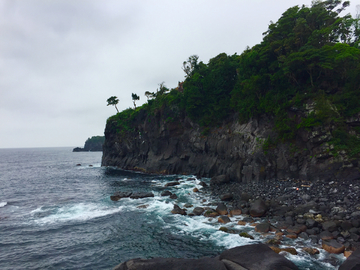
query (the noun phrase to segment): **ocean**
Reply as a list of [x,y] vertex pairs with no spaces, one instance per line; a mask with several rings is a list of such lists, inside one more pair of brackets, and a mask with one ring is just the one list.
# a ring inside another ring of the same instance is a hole
[[[242,245],[267,241],[265,237],[254,232],[254,228],[250,226],[241,226],[236,223],[242,217],[233,217],[232,222],[225,225],[218,223],[217,218],[211,219],[201,216],[192,217],[170,214],[175,202],[183,209],[187,205],[189,214],[195,206],[205,206],[215,200],[200,184],[200,181],[193,176],[173,175],[168,176],[158,175],[151,175],[110,168],[100,167],[102,152],[72,152],[72,148],[24,148],[22,149],[0,149],[0,269],[5,270],[28,269],[111,269],[120,263],[133,258],[171,257],[194,258],[217,255],[226,249]],[[300,246],[312,246],[310,242],[302,240],[287,240],[289,245],[297,247],[298,255],[284,255],[302,269],[336,269],[344,260],[344,255],[330,255],[323,251],[319,255],[311,256],[302,252]],[[119,191],[150,191],[154,193],[154,197],[139,199],[123,198],[116,202],[110,200],[110,196]],[[226,233],[218,229],[224,225],[234,231],[246,231],[254,236],[254,240],[241,237],[237,234]],[[163,190],[169,190],[179,198],[175,200],[160,195]],[[164,188],[165,183],[180,180],[180,185]],[[201,192],[193,192],[193,188],[198,188]],[[209,178],[200,180],[209,183]]]

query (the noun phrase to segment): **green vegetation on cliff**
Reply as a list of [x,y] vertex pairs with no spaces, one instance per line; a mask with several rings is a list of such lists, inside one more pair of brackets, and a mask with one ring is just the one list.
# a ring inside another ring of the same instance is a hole
[[[219,125],[231,115],[238,114],[241,122],[266,114],[273,119],[278,136],[275,140],[294,140],[299,129],[310,129],[324,125],[336,125],[330,142],[334,147],[334,152],[344,150],[352,156],[357,156],[360,152],[360,127],[349,128],[345,123],[352,117],[357,117],[360,112],[360,43],[360,20],[349,15],[339,16],[350,3],[336,0],[313,1],[312,6],[292,7],[285,11],[277,22],[269,25],[261,43],[245,50],[241,55],[234,54],[230,56],[222,53],[211,59],[208,64],[198,61],[198,56],[192,56],[184,63],[185,81],[171,91],[162,83],[156,93],[147,92],[148,103],[134,110],[128,109],[112,117],[107,121],[116,121],[118,129],[124,131],[131,131],[131,120],[140,112],[155,114],[160,111],[168,121],[173,121],[181,115],[186,115],[201,125],[206,127]],[[308,115],[298,118],[295,112],[307,106],[312,108]]]

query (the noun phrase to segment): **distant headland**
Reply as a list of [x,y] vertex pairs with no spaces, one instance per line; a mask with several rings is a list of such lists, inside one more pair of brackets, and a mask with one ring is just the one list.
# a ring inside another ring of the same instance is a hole
[[104,136],[94,136],[92,137],[87,139],[85,143],[83,148],[79,147],[74,148],[73,151],[74,152],[79,152],[98,151],[102,151],[105,138]]

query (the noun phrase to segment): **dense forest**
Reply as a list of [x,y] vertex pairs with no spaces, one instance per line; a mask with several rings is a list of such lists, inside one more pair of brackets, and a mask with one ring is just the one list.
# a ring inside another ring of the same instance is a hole
[[[166,115],[168,121],[173,121],[186,115],[203,127],[205,137],[206,131],[217,125],[223,125],[229,117],[238,117],[239,121],[244,122],[255,117],[260,117],[265,114],[273,119],[277,137],[268,139],[266,147],[279,141],[290,141],[296,139],[298,129],[308,129],[326,124],[334,125],[331,142],[335,152],[343,150],[353,157],[358,157],[360,152],[360,126],[349,129],[345,124],[347,120],[358,115],[360,111],[360,21],[359,16],[343,15],[350,3],[336,0],[327,1],[313,1],[311,7],[303,6],[292,7],[285,11],[277,22],[269,25],[261,43],[245,50],[242,54],[229,55],[222,53],[212,59],[206,64],[200,61],[197,55],[190,56],[183,64],[185,79],[177,88],[169,89],[162,82],[156,92],[147,92],[148,102],[142,106],[135,109],[127,109],[109,118],[108,121],[117,121],[120,132],[132,131],[131,121],[139,113],[155,114],[159,112]],[[300,119],[294,117],[294,112],[309,104],[315,106],[311,113]]]

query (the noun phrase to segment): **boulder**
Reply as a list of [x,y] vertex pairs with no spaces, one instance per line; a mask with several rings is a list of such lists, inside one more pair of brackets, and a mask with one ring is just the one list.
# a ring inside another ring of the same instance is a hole
[[247,202],[253,197],[251,195],[245,192],[242,192],[240,196],[243,201]]
[[269,232],[270,228],[270,224],[267,222],[263,222],[261,223],[256,225],[255,227],[255,231],[261,233],[265,233]]
[[175,182],[170,182],[166,184],[165,183],[165,187],[176,186],[176,185],[180,185],[181,184],[177,181],[173,181]]
[[176,214],[185,215],[187,214],[185,209],[181,209],[177,204],[175,204],[173,210],[171,212],[172,214]]
[[230,218],[227,216],[223,216],[225,215],[221,216],[218,218],[218,222],[226,224],[227,223],[231,222]]
[[171,192],[166,190],[165,192],[164,190],[161,194],[161,196],[170,196],[173,194]]
[[332,240],[324,240],[322,243],[322,248],[328,252],[330,253],[339,254],[344,252],[345,248],[346,247],[342,244],[338,242],[334,239],[330,239]]
[[337,228],[337,224],[333,221],[327,221],[323,223],[322,226],[322,227],[324,231],[326,230],[330,232],[332,232],[336,230]]
[[333,234],[328,231],[322,231],[319,235],[322,240],[329,240],[334,239],[334,238]]
[[121,199],[121,198],[130,197],[132,194],[132,192],[118,192],[114,193],[114,195],[110,196],[110,199],[113,201],[117,201]]
[[250,211],[250,215],[253,217],[261,217],[266,213],[267,209],[267,207],[264,201],[260,199],[255,201],[251,204]]
[[211,186],[222,185],[230,182],[229,176],[228,178],[226,175],[218,175],[220,176],[215,176],[211,178],[210,183]]
[[357,249],[350,255],[342,265],[340,265],[339,270],[356,270],[360,269],[360,249]]
[[215,217],[220,215],[218,214],[220,213],[216,212],[216,210],[212,209],[207,209],[203,215],[206,217]]
[[227,270],[224,263],[215,258],[188,259],[174,258],[156,258],[152,259],[133,259],[120,264],[120,265],[116,266],[113,270],[158,270],[162,269],[177,270],[181,270],[185,269],[190,270],[207,270],[211,269],[216,270]]
[[289,226],[286,230],[287,230],[287,232],[291,233],[300,234],[301,232],[305,232],[307,228],[305,225],[303,225],[297,224],[293,226]]
[[238,235],[245,238],[248,238],[254,240],[254,237],[247,232],[242,232]]
[[154,197],[154,194],[151,192],[138,192],[136,193],[132,193],[130,196],[131,199],[137,199],[149,197]]
[[217,212],[221,215],[227,215],[228,213],[228,211],[226,205],[222,203],[219,203],[216,209]]
[[304,251],[309,254],[311,255],[315,255],[320,253],[318,249],[309,247],[304,247],[303,250]]
[[223,201],[231,201],[233,198],[233,194],[229,193],[225,193],[227,194],[223,194],[220,196],[220,200]]
[[231,209],[230,212],[231,217],[232,216],[241,215],[242,214],[242,210],[240,209]]
[[200,215],[204,212],[204,208],[200,207],[195,207],[193,210],[194,215],[200,216],[198,215]]
[[207,187],[208,186],[205,182],[201,181],[199,184],[204,187]]
[[[253,270],[263,270],[284,269],[282,270],[298,269],[296,265],[282,256],[274,252],[271,248],[264,244],[257,244],[255,245],[248,245],[237,247],[227,250],[220,254],[219,259],[223,261],[226,260],[230,261],[239,265],[246,269]],[[231,269],[237,269],[235,268],[228,268]]]
[[176,194],[171,194],[169,198],[172,199],[177,199],[178,198]]

